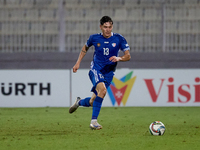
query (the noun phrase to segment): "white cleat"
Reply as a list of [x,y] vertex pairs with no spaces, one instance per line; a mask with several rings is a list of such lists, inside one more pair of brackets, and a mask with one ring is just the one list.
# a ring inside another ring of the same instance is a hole
[[93,130],[98,130],[102,129],[102,126],[96,121],[91,121],[90,128]]
[[77,98],[74,104],[70,107],[69,112],[69,113],[73,113],[79,106],[79,104],[78,104],[81,99],[82,98],[78,97]]

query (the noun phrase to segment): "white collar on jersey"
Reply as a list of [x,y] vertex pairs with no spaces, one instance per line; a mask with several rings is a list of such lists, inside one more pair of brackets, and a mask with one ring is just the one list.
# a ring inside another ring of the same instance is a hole
[[[111,36],[113,36],[113,32],[111,32]],[[101,33],[99,34],[103,35],[103,33]]]

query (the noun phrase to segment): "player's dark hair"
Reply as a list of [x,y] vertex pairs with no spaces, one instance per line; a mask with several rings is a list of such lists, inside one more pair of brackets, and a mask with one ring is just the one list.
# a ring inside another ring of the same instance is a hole
[[113,23],[112,19],[108,16],[103,16],[100,20],[100,24],[102,25],[107,22],[109,22],[113,24]]

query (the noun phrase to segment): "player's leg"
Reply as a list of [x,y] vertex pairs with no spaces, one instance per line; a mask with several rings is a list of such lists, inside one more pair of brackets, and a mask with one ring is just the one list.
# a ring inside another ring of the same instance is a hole
[[91,105],[90,106],[90,101],[91,97],[86,97],[85,99],[81,99],[78,104],[80,105],[78,106],[90,107]]
[[96,89],[96,90],[98,94],[94,100],[93,103],[93,108],[92,119],[97,119],[98,116],[101,108],[102,103],[107,91],[106,87],[104,83],[105,82],[101,82],[97,84]]
[[98,94],[94,100],[92,105],[93,105],[92,119],[91,121],[90,128],[93,129],[102,129],[102,127],[99,123],[98,125],[97,119],[99,115],[101,109],[102,103],[107,91],[104,82],[99,82],[96,87],[97,94]]
[[111,83],[114,74],[112,72],[108,74],[103,76],[98,70],[94,70],[96,71],[90,71],[89,76],[90,74],[90,78],[93,84],[93,86],[92,91],[97,95],[92,103],[92,99],[93,100],[91,97],[91,103],[90,103],[93,107],[92,119],[91,121],[90,128],[93,129],[101,129],[102,127],[99,123],[98,125],[97,119],[99,115],[101,109],[102,103],[107,91],[107,89]]
[[70,107],[69,112],[69,113],[73,113],[79,106],[90,107],[91,106],[90,101],[94,101],[93,98],[94,100],[96,96],[94,93],[95,97],[94,96],[90,97],[86,97],[85,99],[82,99],[79,97],[78,96],[74,104]]
[[92,97],[87,97],[84,99],[82,99],[79,97],[78,96],[74,104],[70,107],[69,112],[69,113],[73,113],[79,106],[88,107],[93,106],[93,103],[96,97],[96,94],[93,93]]
[[92,107],[93,105],[93,103],[96,97],[96,94],[94,92],[89,102]]

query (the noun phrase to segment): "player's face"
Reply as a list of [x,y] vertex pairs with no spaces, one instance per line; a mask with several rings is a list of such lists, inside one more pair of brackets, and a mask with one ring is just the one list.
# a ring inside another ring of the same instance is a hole
[[100,29],[101,29],[104,37],[107,38],[111,37],[111,33],[113,28],[113,24],[111,22],[107,22],[102,25],[100,25]]

